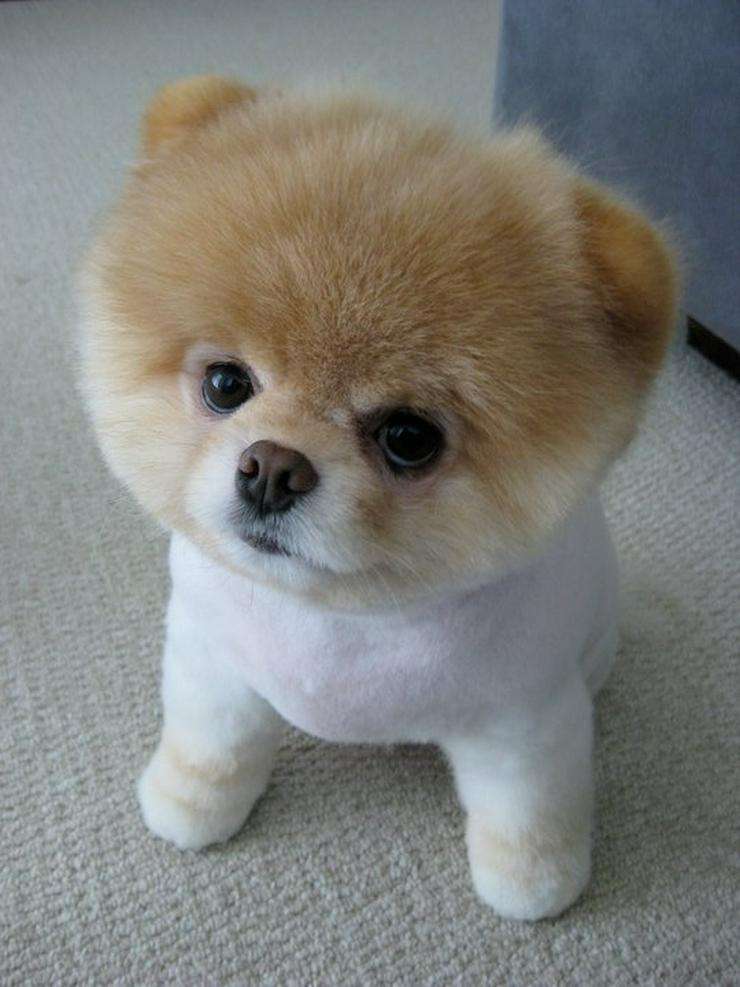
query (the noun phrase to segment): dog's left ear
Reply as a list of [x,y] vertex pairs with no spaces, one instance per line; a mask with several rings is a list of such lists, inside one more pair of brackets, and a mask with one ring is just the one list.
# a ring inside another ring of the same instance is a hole
[[593,183],[577,178],[575,193],[576,209],[581,222],[585,254],[607,321],[607,329],[617,354],[635,384],[640,388],[648,386],[659,369],[674,328],[677,310],[679,281],[675,256],[665,239],[639,211]]
[[257,95],[255,90],[235,80],[209,75],[184,78],[165,86],[156,93],[145,114],[142,126],[142,143],[144,154],[152,158],[162,148],[186,137],[217,117],[226,110],[236,105],[256,101]]

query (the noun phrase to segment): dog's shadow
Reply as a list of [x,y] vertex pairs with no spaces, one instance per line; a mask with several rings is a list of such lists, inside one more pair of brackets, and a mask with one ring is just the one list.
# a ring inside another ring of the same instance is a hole
[[268,832],[277,819],[295,817],[297,828],[304,830],[322,824],[337,837],[347,827],[360,827],[370,833],[383,815],[396,814],[405,817],[413,813],[438,813],[441,820],[450,820],[459,814],[450,770],[440,750],[434,746],[425,744],[362,745],[329,743],[291,729],[281,750],[268,790],[252,814],[251,827],[255,837]]

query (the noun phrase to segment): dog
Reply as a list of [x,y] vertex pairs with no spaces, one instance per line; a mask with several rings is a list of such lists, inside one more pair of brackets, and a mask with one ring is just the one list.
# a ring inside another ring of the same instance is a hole
[[149,830],[184,849],[229,840],[265,789],[285,721],[334,742],[435,742],[447,755],[466,816],[466,839],[473,883],[481,899],[504,917],[529,920],[558,915],[577,899],[589,880],[592,820],[592,698],[607,675],[617,648],[616,565],[598,494],[600,480],[631,439],[667,347],[676,314],[678,278],[669,242],[635,207],[585,177],[533,129],[517,128],[489,138],[460,136],[450,124],[351,90],[273,92],[209,75],[175,82],[156,94],[144,118],[141,154],[84,264],[82,276],[82,380],[88,405],[105,460],[145,508],[171,532],[171,579],[163,678],[164,725],[161,741],[138,785],[141,810]]

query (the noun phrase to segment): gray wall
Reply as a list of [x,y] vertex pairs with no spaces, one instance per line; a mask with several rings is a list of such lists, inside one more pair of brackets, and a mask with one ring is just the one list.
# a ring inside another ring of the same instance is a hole
[[707,0],[701,3],[673,0],[505,0],[497,88],[497,117],[505,123],[525,117],[541,124],[559,147],[582,163],[593,175],[635,194],[659,218],[667,220],[677,233],[686,258],[687,286],[685,305],[689,314],[740,349],[740,111],[740,3],[736,0]]

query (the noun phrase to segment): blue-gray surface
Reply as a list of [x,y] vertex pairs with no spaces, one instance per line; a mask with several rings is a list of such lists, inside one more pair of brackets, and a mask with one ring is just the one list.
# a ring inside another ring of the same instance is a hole
[[582,163],[591,174],[633,193],[656,217],[668,219],[677,232],[687,260],[687,313],[740,349],[740,196],[736,179],[740,170],[740,3],[736,0],[610,0],[505,0],[499,55],[496,119],[505,124],[525,117],[541,125],[559,148]]

